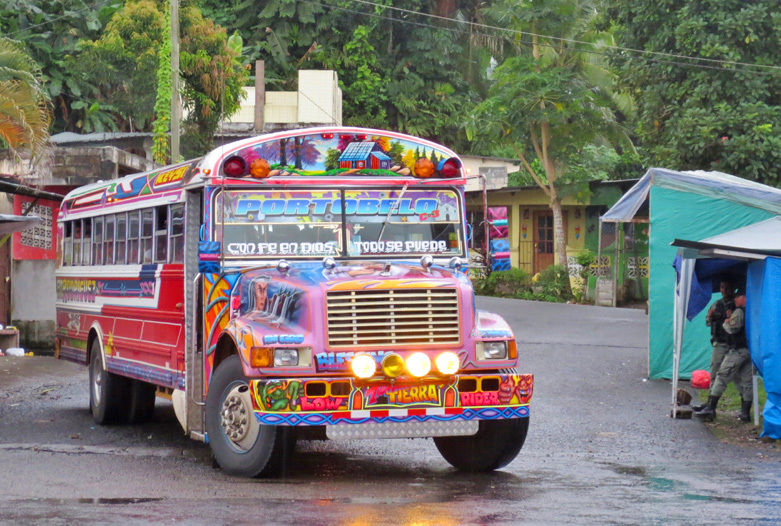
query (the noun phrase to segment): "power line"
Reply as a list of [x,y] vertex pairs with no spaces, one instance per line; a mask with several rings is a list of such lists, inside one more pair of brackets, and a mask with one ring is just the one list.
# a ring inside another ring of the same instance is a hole
[[[571,39],[540,34],[518,30],[514,30],[475,22],[467,22],[452,18],[380,4],[366,0],[350,0],[353,2],[430,18],[478,27],[527,36],[549,39],[556,41],[593,46],[593,43]],[[605,45],[604,48],[635,53],[655,55],[665,57],[713,63],[725,65],[742,66],[753,68],[757,68],[775,70],[781,70],[781,66],[769,65],[753,64],[742,62],[725,60],[704,58],[678,54],[634,49],[619,46]]]

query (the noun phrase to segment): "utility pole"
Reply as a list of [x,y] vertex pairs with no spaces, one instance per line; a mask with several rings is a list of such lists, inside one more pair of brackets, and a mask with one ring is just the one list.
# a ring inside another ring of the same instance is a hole
[[264,127],[265,87],[265,62],[262,60],[257,60],[255,64],[256,75],[255,76],[255,100],[254,123],[255,133],[263,133]]
[[172,91],[171,106],[171,163],[175,163],[179,162],[180,154],[180,123],[181,117],[180,96],[179,73],[179,0],[170,0],[171,12],[171,87]]

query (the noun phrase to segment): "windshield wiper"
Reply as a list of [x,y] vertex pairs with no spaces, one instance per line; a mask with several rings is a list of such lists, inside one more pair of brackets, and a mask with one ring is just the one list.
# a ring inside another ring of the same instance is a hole
[[407,182],[393,204],[389,209],[389,211],[384,220],[380,231],[378,237],[376,241],[379,242],[389,221],[389,219],[392,214],[394,210],[397,210],[401,199],[409,186],[409,183]]

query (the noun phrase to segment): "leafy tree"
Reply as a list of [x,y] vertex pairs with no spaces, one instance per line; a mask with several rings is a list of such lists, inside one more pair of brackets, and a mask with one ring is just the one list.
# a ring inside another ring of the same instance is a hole
[[[262,4],[237,0],[232,0],[228,9],[224,0],[203,0],[204,12],[231,30],[239,30],[246,44],[244,55],[250,61],[261,58],[266,60],[266,82],[277,89],[294,89],[298,68],[331,68],[338,73],[344,101],[343,120],[345,124],[388,128],[432,139],[463,151],[471,147],[461,125],[464,115],[470,111],[481,95],[490,58],[487,43],[496,39],[477,38],[471,31],[469,22],[482,21],[478,2],[441,0],[435,3],[418,0],[397,0],[387,7],[330,0],[320,3],[302,2],[294,0],[270,0]],[[454,18],[456,23],[436,23],[414,12],[433,13]]]
[[[575,42],[589,41],[598,46],[613,43],[609,34],[594,32],[592,24],[596,12],[594,2],[573,0],[549,0],[543,4],[503,0],[488,11],[499,23],[505,23],[509,28],[527,32],[516,40],[518,54],[505,60],[494,72],[488,98],[477,107],[467,127],[468,132],[481,146],[511,146],[527,173],[546,194],[553,212],[555,245],[559,265],[566,267],[567,259],[561,205],[562,189],[591,175],[579,159],[589,145],[606,145],[622,141],[631,146],[616,118],[612,87],[612,76],[600,56],[584,52],[583,45]],[[533,166],[537,160],[542,173]]]
[[[166,24],[167,5],[164,1],[148,0],[129,1],[114,15],[98,40],[81,42],[81,52],[69,58],[69,65],[85,79],[92,79],[95,86],[88,96],[98,103],[110,103],[115,110],[112,114],[120,129],[130,131],[151,131],[155,117],[156,89],[160,64],[160,53],[170,38]],[[222,115],[230,115],[238,110],[241,87],[248,77],[235,48],[230,46],[225,30],[204,19],[199,9],[190,2],[184,1],[180,8],[180,59],[182,86],[181,96],[188,115],[183,124],[182,150],[186,157],[197,155],[211,149],[215,130]]]
[[[653,163],[676,169],[714,169],[773,185],[781,185],[781,72],[777,67],[781,49],[781,11],[777,0],[677,0],[616,0],[609,3],[608,16],[617,27],[617,40],[622,47],[668,54],[668,56],[634,53],[615,55],[614,62],[618,69],[621,83],[631,90],[637,102],[637,132]],[[690,60],[671,55],[694,57],[702,60]],[[774,65],[775,69],[758,67]]]
[[30,55],[40,67],[43,89],[53,104],[53,131],[74,130],[84,127],[89,130],[114,129],[110,112],[116,110],[110,104],[97,102],[84,97],[94,89],[90,78],[84,78],[72,69],[66,60],[66,56],[77,52],[80,39],[96,39],[106,23],[121,5],[121,1],[96,2],[89,0],[4,0],[0,5],[0,33],[23,42]]
[[50,114],[47,97],[41,81],[41,73],[39,67],[27,53],[22,43],[5,38],[0,37],[0,144],[15,151],[22,149],[30,151],[32,163],[44,152],[49,134]]

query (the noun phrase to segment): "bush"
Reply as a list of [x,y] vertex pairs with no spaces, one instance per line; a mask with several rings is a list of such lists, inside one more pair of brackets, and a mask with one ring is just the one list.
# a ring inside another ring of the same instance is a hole
[[537,277],[536,285],[540,290],[540,294],[554,298],[558,301],[567,301],[569,298],[568,288],[569,276],[565,267],[554,264],[541,271]]
[[530,286],[531,282],[530,277],[524,270],[517,268],[511,268],[510,270],[504,271],[493,271],[487,278],[481,279],[475,281],[475,291],[480,294],[492,296],[503,297],[517,298],[519,293],[530,291]]

